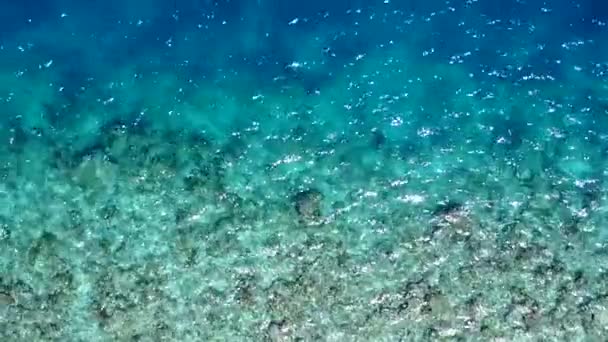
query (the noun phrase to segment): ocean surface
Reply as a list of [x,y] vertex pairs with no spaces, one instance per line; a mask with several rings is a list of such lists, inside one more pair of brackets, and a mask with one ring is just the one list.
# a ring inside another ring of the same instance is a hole
[[307,0],[103,0],[1,0],[0,5],[0,341],[270,341],[607,341],[608,333],[608,4],[598,0]]

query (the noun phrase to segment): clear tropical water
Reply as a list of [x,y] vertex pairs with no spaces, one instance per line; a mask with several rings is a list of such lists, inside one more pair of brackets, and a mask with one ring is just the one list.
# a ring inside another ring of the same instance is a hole
[[289,1],[151,0],[145,1],[3,0],[0,9],[0,341],[603,341],[608,335],[608,9],[601,1],[387,0]]

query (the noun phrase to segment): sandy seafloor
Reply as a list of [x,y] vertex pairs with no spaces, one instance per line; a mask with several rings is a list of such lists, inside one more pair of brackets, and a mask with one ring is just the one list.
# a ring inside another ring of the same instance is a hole
[[596,0],[550,1],[521,0],[305,1],[124,1],[25,0],[0,2],[0,341],[607,341],[608,333],[608,9]]

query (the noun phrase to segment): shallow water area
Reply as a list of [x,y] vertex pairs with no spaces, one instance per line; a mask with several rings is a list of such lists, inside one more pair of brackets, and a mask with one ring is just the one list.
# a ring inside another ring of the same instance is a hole
[[0,4],[0,310],[0,340],[5,341],[508,341],[599,341],[608,334],[608,198],[606,194],[608,134],[608,8],[592,0],[552,4],[541,1],[350,1],[291,3],[276,0],[238,1],[175,0],[82,2],[29,0]]

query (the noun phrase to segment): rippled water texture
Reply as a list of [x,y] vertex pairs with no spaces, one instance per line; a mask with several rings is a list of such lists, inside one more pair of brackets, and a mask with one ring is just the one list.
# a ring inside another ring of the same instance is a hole
[[24,0],[0,2],[0,341],[604,341],[608,333],[608,10],[602,1],[447,0],[256,1],[170,0],[126,1]]

